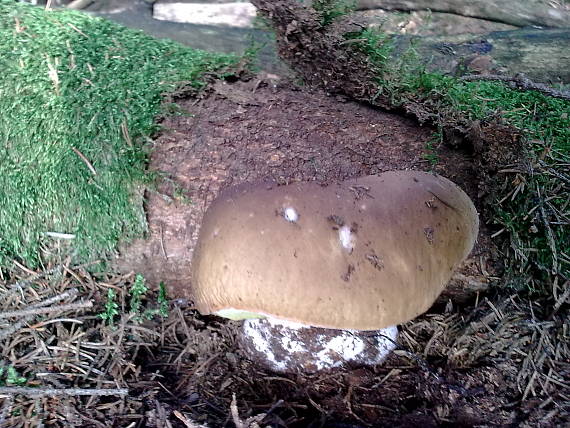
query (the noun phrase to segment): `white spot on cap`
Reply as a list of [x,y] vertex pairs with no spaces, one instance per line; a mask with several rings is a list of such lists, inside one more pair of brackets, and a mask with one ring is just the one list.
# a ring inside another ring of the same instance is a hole
[[339,239],[342,246],[345,249],[350,253],[353,251],[354,247],[354,237],[349,226],[345,225],[339,228]]
[[299,217],[298,213],[295,209],[291,207],[288,207],[283,210],[283,215],[286,220],[290,222],[297,222]]

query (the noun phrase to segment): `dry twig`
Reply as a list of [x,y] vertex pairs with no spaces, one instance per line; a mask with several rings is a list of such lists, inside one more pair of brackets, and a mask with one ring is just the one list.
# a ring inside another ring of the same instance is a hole
[[87,158],[86,156],[82,154],[79,150],[74,147],[71,147],[72,151],[77,154],[77,155],[86,165],[90,171],[93,175],[97,175],[97,172],[92,164]]
[[[69,298],[74,298],[78,293],[78,289],[72,289],[60,294],[30,306],[30,309],[35,309],[48,306],[58,301],[63,300]],[[0,340],[10,336],[14,333],[22,328],[37,315],[33,313],[22,317],[24,318],[15,323],[11,323],[9,327],[3,329],[0,333]]]
[[199,424],[194,422],[185,416],[179,411],[175,409],[173,413],[176,418],[177,418],[188,428],[208,428],[207,425]]
[[266,414],[264,413],[250,417],[245,421],[240,418],[238,409],[237,405],[237,401],[235,393],[232,396],[232,400],[230,405],[230,409],[232,420],[237,428],[261,428],[260,423],[265,418]]
[[43,388],[21,387],[0,387],[0,396],[25,395],[31,397],[77,396],[111,396],[116,395],[123,396],[128,395],[129,391],[127,388],[109,389],[95,389],[73,388],[58,389],[54,388]]
[[9,311],[0,313],[0,319],[19,317],[24,317],[32,315],[48,314],[58,312],[91,308],[93,307],[93,303],[89,301],[87,302],[74,303],[63,305],[55,306],[47,308],[38,308],[23,310]]

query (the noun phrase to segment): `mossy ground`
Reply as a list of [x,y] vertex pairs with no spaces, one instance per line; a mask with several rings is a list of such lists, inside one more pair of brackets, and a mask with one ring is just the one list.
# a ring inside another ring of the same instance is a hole
[[166,40],[158,40],[102,19],[71,11],[49,11],[9,0],[0,0],[0,65],[2,72],[0,83],[0,228],[0,267],[10,266],[13,258],[31,267],[37,266],[48,251],[63,247],[70,249],[77,260],[85,260],[108,254],[120,239],[129,239],[145,232],[145,222],[141,201],[136,196],[138,190],[153,179],[145,173],[148,137],[157,131],[156,118],[160,114],[164,94],[183,86],[198,88],[205,84],[205,73],[222,73],[239,61],[237,57],[194,50]]

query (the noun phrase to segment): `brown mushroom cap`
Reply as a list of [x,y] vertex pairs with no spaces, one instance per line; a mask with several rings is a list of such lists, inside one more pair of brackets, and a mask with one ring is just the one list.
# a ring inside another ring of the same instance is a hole
[[354,179],[324,187],[317,184],[304,182],[281,186],[266,183],[246,184],[227,189],[211,205],[205,215],[193,262],[193,292],[198,311],[207,314],[230,308],[267,315],[314,326],[340,329],[376,330],[413,319],[431,306],[450,278],[454,269],[471,251],[478,233],[478,216],[472,201],[457,185],[438,175],[413,171],[400,171]]

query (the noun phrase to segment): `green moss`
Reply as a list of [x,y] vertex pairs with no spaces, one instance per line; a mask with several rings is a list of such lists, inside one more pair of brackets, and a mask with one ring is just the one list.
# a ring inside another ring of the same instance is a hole
[[[145,172],[148,153],[146,141],[158,129],[154,118],[161,113],[162,96],[183,85],[198,89],[204,85],[204,73],[222,73],[239,60],[234,56],[214,54],[191,49],[170,41],[158,40],[102,19],[71,11],[50,11],[7,0],[0,0],[0,67],[2,71],[0,82],[0,118],[0,267],[9,265],[12,259],[18,259],[33,268],[40,262],[40,248],[54,248],[56,243],[66,251],[72,251],[79,261],[106,255],[122,239],[129,239],[145,232],[145,222],[141,204],[136,197],[137,191],[152,179]],[[67,240],[47,236],[47,231],[66,234]]]
[[346,15],[355,10],[357,4],[356,0],[313,0],[311,7],[321,15],[321,24],[325,26],[329,25],[335,20],[342,16]]

